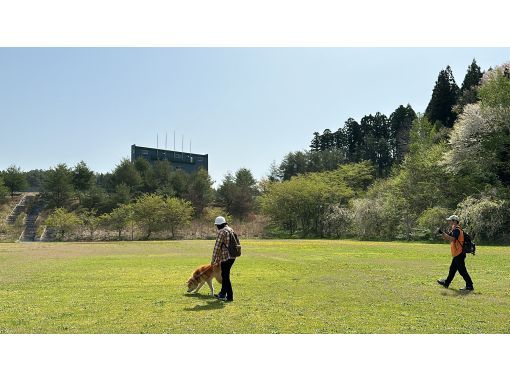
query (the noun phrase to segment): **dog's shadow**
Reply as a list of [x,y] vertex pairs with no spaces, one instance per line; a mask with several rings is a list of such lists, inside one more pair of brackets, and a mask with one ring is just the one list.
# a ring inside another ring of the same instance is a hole
[[185,295],[186,297],[195,298],[211,300],[215,300],[215,298],[209,294],[191,293],[186,293]]
[[224,303],[214,298],[210,295],[195,293],[189,293],[184,296],[191,298],[195,298],[203,300],[205,300],[208,302],[206,304],[198,305],[193,306],[195,307],[184,308],[185,311],[200,311],[209,310],[220,309],[224,307]]

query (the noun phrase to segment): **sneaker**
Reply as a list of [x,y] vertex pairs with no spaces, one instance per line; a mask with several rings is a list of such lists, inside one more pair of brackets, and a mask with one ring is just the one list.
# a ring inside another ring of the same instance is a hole
[[226,301],[227,299],[225,295],[221,295],[219,294],[217,298],[217,299],[222,301]]
[[472,286],[467,286],[458,290],[462,291],[474,291],[474,287]]
[[447,281],[443,279],[439,280],[437,280],[437,283],[444,287],[444,288],[448,288],[449,285],[445,282]]
[[219,294],[215,294],[214,297],[221,299],[219,298],[225,298],[226,296],[220,293]]

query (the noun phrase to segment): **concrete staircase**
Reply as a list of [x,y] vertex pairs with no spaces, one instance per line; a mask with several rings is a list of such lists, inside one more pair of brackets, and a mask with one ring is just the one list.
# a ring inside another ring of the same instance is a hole
[[25,217],[24,228],[18,240],[22,242],[36,241],[36,229],[37,231],[36,223],[38,216],[42,209],[42,203],[38,193],[27,193],[22,195],[20,200],[13,209],[6,219],[6,222],[11,225],[15,223],[20,214],[24,212],[29,214]]
[[40,212],[42,208],[42,204],[38,198],[33,205],[29,213],[25,219],[24,229],[20,236],[18,240],[21,242],[25,242],[36,241],[36,235],[37,229],[36,222]]
[[56,235],[55,231],[51,228],[45,227],[43,232],[39,238],[36,240],[41,242],[54,241],[56,236]]
[[29,194],[24,194],[18,203],[13,209],[9,215],[7,216],[6,221],[9,224],[14,224],[19,215],[23,212],[26,212],[28,205],[32,202],[35,197],[35,194],[31,193],[27,193]]

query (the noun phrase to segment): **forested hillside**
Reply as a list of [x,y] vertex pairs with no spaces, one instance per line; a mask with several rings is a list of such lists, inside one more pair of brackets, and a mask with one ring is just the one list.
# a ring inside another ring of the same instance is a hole
[[[224,180],[215,187],[209,174],[204,170],[190,174],[174,169],[164,160],[152,164],[141,158],[133,162],[123,158],[111,173],[95,173],[82,161],[73,168],[64,163],[49,169],[24,172],[14,164],[0,173],[0,201],[7,202],[17,191],[38,191],[43,210],[38,224],[54,229],[57,239],[139,239],[189,237],[210,237],[211,220],[218,214],[225,215],[230,222],[252,224],[244,231],[245,235],[273,237],[318,237],[376,239],[430,240],[435,238],[435,231],[444,225],[446,216],[455,212],[461,217],[463,226],[480,242],[493,243],[510,242],[510,62],[483,71],[473,59],[459,88],[449,66],[440,72],[425,110],[414,110],[410,104],[398,105],[389,116],[376,111],[357,120],[349,118],[335,131],[311,132],[310,150],[287,153],[280,163],[273,163],[268,177],[257,181],[247,167],[225,175]],[[0,229],[6,235],[10,228],[23,228],[22,214],[13,227],[6,226],[2,219]],[[192,224],[196,231],[188,234]],[[11,236],[20,236],[17,229]]]

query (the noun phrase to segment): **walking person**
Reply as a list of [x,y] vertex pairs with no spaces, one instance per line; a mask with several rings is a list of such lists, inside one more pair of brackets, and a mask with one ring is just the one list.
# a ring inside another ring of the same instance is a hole
[[436,280],[439,284],[446,288],[448,288],[456,273],[458,271],[465,281],[467,285],[459,290],[464,291],[474,291],[473,283],[465,265],[466,254],[463,250],[464,238],[464,234],[460,225],[460,218],[456,215],[452,215],[447,218],[451,231],[450,233],[446,233],[440,230],[438,230],[444,240],[450,241],[450,246],[452,258],[452,262],[450,266],[448,277],[446,279]]
[[220,301],[233,302],[233,291],[230,279],[230,271],[235,261],[235,258],[230,256],[228,247],[230,234],[234,232],[232,228],[227,223],[224,217],[219,216],[214,220],[218,231],[216,242],[213,251],[212,260],[212,264],[220,264],[221,266],[222,285],[221,290],[216,296]]

